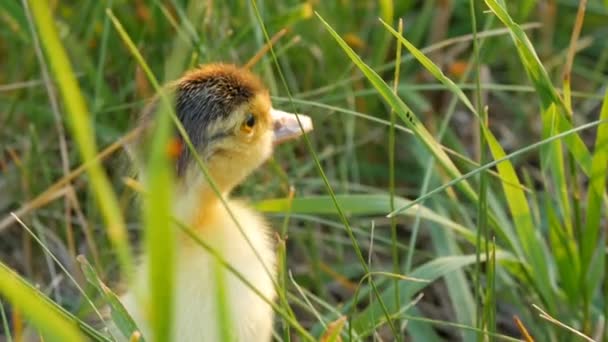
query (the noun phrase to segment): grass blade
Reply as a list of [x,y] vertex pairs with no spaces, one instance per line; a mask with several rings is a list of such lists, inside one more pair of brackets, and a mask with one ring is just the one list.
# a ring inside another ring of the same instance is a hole
[[[546,259],[546,253],[547,247],[536,230],[535,225],[526,196],[521,187],[521,183],[513,166],[510,162],[505,163],[499,163],[497,166],[498,171],[501,176],[503,189],[511,215],[514,221],[519,240],[525,254],[525,259],[534,270],[534,280],[546,300],[551,304],[552,285],[550,281],[549,271],[551,263]],[[485,134],[486,141],[495,160],[500,160],[506,156],[504,151],[493,135]]]
[[[418,49],[400,34],[387,24],[385,22],[381,21],[388,31],[394,35],[410,52],[423,66],[430,73],[441,82],[462,101],[469,110],[479,119],[480,115],[464,93],[453,81],[444,75],[440,68],[436,65]],[[506,239],[516,252],[521,255],[521,247],[512,237],[512,233],[498,226],[494,216],[490,213],[488,218],[495,227],[497,232]],[[484,136],[491,136],[496,142],[496,139],[491,132],[484,124],[480,126]],[[479,197],[476,193],[471,199],[478,203]],[[508,180],[505,180],[504,177],[500,177],[504,184],[508,183]],[[497,148],[501,151],[503,150],[498,144]],[[514,186],[521,186],[518,182]],[[391,214],[397,212],[392,210]],[[511,164],[507,159],[506,163]],[[458,177],[458,175],[454,175],[454,177]]]
[[[532,44],[521,27],[513,21],[504,7],[499,4],[497,0],[484,0],[491,10],[508,28],[510,32],[523,65],[538,94],[544,113],[553,103],[557,104],[559,115],[556,116],[556,126],[559,132],[563,132],[572,128],[572,123],[568,121],[564,114],[568,112],[567,108],[562,99],[557,92],[535,51]],[[564,139],[564,142],[584,172],[589,175],[591,171],[591,156],[581,137],[575,134]]]
[[86,165],[95,198],[103,216],[111,241],[116,249],[121,267],[126,275],[131,275],[133,264],[126,234],[126,230],[116,196],[105,173],[96,157],[96,150],[95,135],[90,123],[88,110],[80,90],[66,52],[62,45],[52,16],[53,12],[50,8],[47,0],[28,0],[37,27],[42,44],[48,57],[52,72],[58,85],[69,120],[71,132],[78,146],[83,161]]
[[[368,79],[395,112],[406,124],[437,159],[442,166],[450,176],[455,177],[460,176],[460,172],[428,131],[413,113],[413,112],[401,99],[394,94],[389,85],[360,58],[328,23],[317,13],[317,15],[326,28],[343,49],[348,56]],[[477,195],[467,181],[458,184],[458,188],[470,198],[476,201]]]
[[[104,284],[96,273],[93,267],[89,263],[84,256],[80,255],[77,259],[81,266],[81,268],[86,279],[97,291],[105,300],[110,305],[112,320],[123,335],[127,339],[132,336],[134,332],[139,331],[138,327],[120,301],[117,295],[113,292]],[[140,337],[139,341],[145,342],[144,338]]]
[[[391,110],[389,115],[390,119],[389,135],[388,139],[389,163],[389,174],[390,212],[395,211],[395,155],[395,119],[396,121],[394,110]],[[391,254],[392,254],[393,272],[397,274],[400,273],[401,265],[400,267],[399,253],[397,245],[398,240],[397,229],[397,221],[395,216],[390,219],[391,238],[393,242]],[[394,73],[393,91],[396,96],[399,83],[400,73],[400,64],[397,62]],[[396,301],[400,302],[399,289],[399,282],[396,278],[394,282],[395,296]],[[395,61],[401,60],[401,44],[397,44],[395,57]],[[403,33],[403,20],[400,18],[398,26],[399,34]],[[390,3],[390,13],[383,16],[386,18],[392,19],[392,0]],[[385,8],[389,7],[389,3],[381,6]],[[407,261],[411,260],[408,255]]]
[[[404,301],[409,301],[412,296],[430,284],[435,280],[448,274],[454,271],[475,263],[476,259],[476,255],[462,255],[458,256],[440,257],[426,263],[418,267],[411,272],[408,277],[427,280],[429,282],[409,281],[402,281],[400,285],[401,303],[396,303],[392,297],[395,293],[391,287],[382,293],[382,297],[388,305],[388,309],[392,312],[396,312],[400,309],[394,305],[408,305]],[[371,317],[376,317],[381,316],[377,302],[375,302],[363,311],[352,319],[352,327],[358,332],[369,331],[374,323]],[[500,253],[496,253],[496,260],[513,260],[508,254]],[[349,303],[346,307],[350,307],[353,303]]]
[[77,326],[53,306],[37,291],[30,286],[17,274],[5,265],[4,263],[0,262],[0,290],[5,297],[10,301],[13,306],[23,312],[43,336],[50,341],[85,341]]
[[156,114],[155,124],[150,153],[144,177],[145,186],[150,196],[145,196],[143,200],[143,220],[145,227],[145,239],[150,289],[149,297],[145,299],[148,305],[148,316],[153,336],[147,337],[157,341],[167,341],[172,339],[171,329],[173,314],[173,287],[175,252],[175,230],[170,220],[173,189],[173,170],[167,148],[173,130],[170,110],[162,106]]
[[[291,199],[270,199],[262,201],[256,204],[256,209],[268,213],[285,213],[290,211],[295,214],[337,214],[337,211],[333,205],[333,199],[329,196],[308,196]],[[335,199],[343,210],[352,215],[384,215],[390,207],[390,195],[336,195]],[[429,208],[422,206],[413,206],[400,214],[413,217],[418,215],[422,218],[436,223],[455,231],[470,242],[474,242],[475,237],[475,233],[469,229],[445,217],[434,212]],[[394,202],[396,206],[408,206],[412,201],[399,197],[395,197]]]
[[464,103],[469,110],[477,116],[479,116],[477,111],[461,89],[451,80],[447,77],[444,74],[439,67],[432,62],[432,60],[427,57],[411,43],[389,25],[380,19],[381,22],[390,33],[398,39],[400,43],[404,45],[417,60],[422,64],[425,69],[446,86]]
[[7,316],[4,307],[2,300],[0,300],[0,317],[2,320],[2,324],[3,330],[6,340],[6,342],[12,342],[12,338]]
[[[594,255],[598,252],[604,257],[603,248],[597,248],[599,240],[601,225],[603,197],[606,190],[606,179],[608,163],[608,125],[603,125],[598,127],[596,136],[595,149],[592,161],[592,169],[587,196],[587,207],[585,228],[581,243],[581,274],[585,275],[589,269]],[[608,90],[605,95],[600,114],[600,120],[608,120]],[[591,284],[594,286],[590,290],[594,289],[599,284]]]

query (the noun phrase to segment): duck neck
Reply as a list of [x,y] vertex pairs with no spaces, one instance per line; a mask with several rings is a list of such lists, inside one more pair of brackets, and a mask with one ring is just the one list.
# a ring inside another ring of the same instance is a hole
[[206,216],[221,204],[221,199],[227,200],[233,187],[229,186],[224,182],[215,181],[216,190],[210,183],[202,173],[193,177],[188,181],[182,182],[176,187],[176,191],[174,198],[176,199],[173,210],[174,216],[183,223],[187,225],[191,225],[195,226],[196,222],[200,221],[201,216]]

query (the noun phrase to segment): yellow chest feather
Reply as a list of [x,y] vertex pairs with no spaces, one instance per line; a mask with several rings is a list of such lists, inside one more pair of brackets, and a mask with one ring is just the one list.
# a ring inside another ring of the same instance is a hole
[[[273,315],[271,307],[239,279],[223,267],[217,267],[213,256],[187,237],[180,236],[176,253],[173,328],[173,341],[221,341],[218,318],[217,271],[223,272],[228,315],[232,329],[231,335],[237,341],[269,341],[272,333]],[[229,206],[250,242],[250,246],[237,226],[221,204],[197,217],[195,226],[201,238],[214,249],[252,285],[271,302],[275,298],[275,293],[272,280],[275,268],[275,255],[264,220],[254,212],[238,202],[230,201]],[[137,302],[133,293],[127,293],[122,298],[124,305],[131,314],[147,339],[150,339],[145,314],[140,308],[144,307]],[[142,291],[142,298],[146,298],[147,268],[145,256],[135,280],[137,291]],[[257,256],[251,247],[256,249]]]

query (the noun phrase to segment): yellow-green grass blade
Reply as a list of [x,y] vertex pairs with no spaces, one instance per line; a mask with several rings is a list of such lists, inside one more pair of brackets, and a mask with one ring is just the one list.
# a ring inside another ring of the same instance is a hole
[[547,218],[548,232],[548,236],[551,246],[552,257],[554,260],[560,283],[560,287],[564,290],[568,298],[572,304],[579,303],[581,292],[579,287],[580,281],[580,257],[578,251],[577,242],[573,237],[568,235],[566,231],[563,227],[557,214],[551,199],[545,200],[545,210]]
[[392,21],[394,17],[394,4],[392,0],[379,0],[378,3],[380,10],[382,20],[383,20],[387,22],[392,22]]
[[[0,269],[4,269],[9,274],[16,278],[19,287],[26,287],[24,291],[32,293],[38,297],[37,299],[45,302],[44,307],[48,306],[55,310],[62,318],[67,320],[78,328],[79,328],[81,332],[94,341],[102,341],[106,342],[111,341],[110,339],[96,330],[88,324],[77,317],[50,299],[37,288],[31,285],[25,280],[7,266],[0,261]],[[4,293],[3,287],[4,283],[0,282],[0,293]],[[19,309],[21,309],[21,302],[14,306]],[[12,300],[8,294],[4,296],[10,301]],[[1,279],[9,279],[5,277],[3,272]],[[33,309],[37,310],[40,308],[36,307]],[[44,308],[39,309],[44,311]],[[36,322],[33,323],[36,327]],[[19,310],[24,312],[26,310]]]
[[[229,303],[230,293],[226,284],[226,270],[218,260],[214,260],[212,265],[214,277],[215,295],[215,302],[218,332],[221,341],[233,341],[235,338],[232,327],[231,315]],[[231,295],[237,295],[236,293]]]
[[[130,338],[135,331],[140,331],[135,323],[120,301],[117,295],[113,292],[104,284],[88,261],[82,255],[77,258],[86,279],[97,291],[104,299],[106,303],[110,306],[112,320],[117,327],[126,339]],[[145,342],[144,337],[141,337],[138,341]]]
[[[524,252],[526,262],[531,266],[534,271],[533,279],[547,303],[552,305],[553,299],[552,283],[550,280],[549,272],[551,265],[547,257],[547,247],[539,232],[535,229],[535,225],[526,196],[522,189],[520,180],[511,162],[505,162],[497,164],[498,171],[503,181],[501,182],[508,207],[515,225],[516,232]],[[488,130],[484,129],[484,137],[495,161],[505,158],[506,154],[496,139],[492,134],[485,134]]]
[[170,220],[173,191],[173,169],[167,147],[173,132],[170,112],[172,108],[161,106],[159,111],[155,115],[155,125],[151,145],[151,149],[144,176],[145,187],[150,195],[143,198],[143,206],[142,211],[145,233],[145,242],[148,267],[149,297],[144,299],[148,309],[148,318],[151,324],[152,336],[147,337],[154,341],[171,341],[171,329],[173,314],[173,307],[172,300],[174,296],[173,289],[175,250],[175,230]]
[[43,235],[44,234],[37,235],[22,221],[15,214],[15,218],[34,240],[38,243],[40,247],[59,267],[63,271],[66,276],[73,284],[93,310],[98,318],[102,320],[102,315],[95,304],[87,294],[83,288],[76,280],[70,272],[62,263],[57,257],[49,248],[46,244],[46,240]]
[[[326,28],[342,48],[348,56],[368,79],[395,112],[406,124],[437,159],[439,163],[449,175],[455,178],[460,176],[461,174],[449,157],[412,111],[398,96],[394,94],[390,86],[359,57],[330,25],[317,13],[317,15]],[[458,183],[458,188],[468,197],[474,201],[477,201],[477,195],[473,189],[467,181]]]
[[[337,214],[337,211],[330,196],[320,195],[294,198],[270,199],[261,201],[256,204],[256,209],[266,213],[285,213],[290,211],[295,214]],[[345,213],[352,215],[385,215],[390,208],[390,195],[350,195],[336,195],[335,197],[341,208],[343,208]],[[421,218],[438,224],[454,231],[473,244],[475,240],[475,233],[469,229],[439,214],[424,206],[413,206],[400,214],[405,216],[414,217],[419,214]],[[405,206],[411,203],[411,201],[401,197],[395,197],[394,202],[396,206]]]
[[59,311],[39,292],[30,286],[17,274],[5,265],[4,263],[0,262],[0,290],[5,298],[7,298],[14,307],[24,313],[44,338],[49,341],[84,341],[84,337],[80,332],[77,325],[71,320]]
[[[161,100],[159,108],[154,116],[153,134],[149,138],[150,148],[143,179],[146,190],[149,195],[143,198],[142,216],[145,228],[145,243],[147,255],[149,292],[144,300],[152,333],[148,338],[155,341],[166,341],[171,340],[173,311],[173,287],[176,232],[171,221],[171,210],[173,191],[173,170],[171,156],[167,151],[173,132],[172,120],[174,113],[170,104],[172,100],[171,96],[154,84]],[[109,16],[129,51],[133,54],[148,76],[153,78],[152,72],[127,33],[112,13],[108,11]],[[167,66],[169,76],[173,77],[174,66],[181,56],[176,51]]]
[[[587,207],[585,228],[581,243],[581,274],[585,275],[589,269],[594,255],[601,254],[597,257],[605,258],[604,247],[597,248],[599,240],[601,226],[603,197],[606,190],[606,182],[608,162],[608,125],[600,125],[597,130],[594,153],[592,159],[592,166],[587,195]],[[600,113],[600,120],[608,120],[608,91],[606,91],[602,107]],[[596,284],[589,284],[595,288]]]
[[28,0],[37,27],[42,44],[48,57],[53,75],[58,85],[68,117],[70,130],[78,146],[82,158],[87,170],[95,198],[103,216],[110,239],[116,249],[120,264],[125,274],[130,275],[133,269],[131,254],[126,236],[126,230],[121,211],[115,194],[108,179],[99,162],[95,157],[97,152],[94,132],[90,124],[89,113],[83,97],[80,90],[66,52],[61,43],[53,18],[53,12],[50,7],[47,0]]
[[[535,88],[544,111],[548,109],[552,103],[557,104],[558,111],[561,115],[556,115],[556,126],[559,132],[563,132],[572,128],[572,123],[568,121],[564,115],[568,111],[562,99],[558,94],[527,36],[521,26],[514,22],[504,7],[495,0],[484,0],[491,10],[503,23],[509,29],[522,63]],[[581,137],[576,135],[571,135],[564,139],[564,142],[579,165],[585,174],[589,175],[591,171],[591,156]]]
[[485,2],[490,9],[509,30],[516,46],[521,61],[524,65],[524,67],[536,89],[542,103],[546,108],[552,102],[559,102],[561,106],[564,104],[552,84],[548,75],[536,53],[533,46],[521,28],[511,17],[503,6],[496,0],[486,0]]
[[457,85],[442,72],[440,68],[436,65],[418,49],[404,37],[400,34],[384,21],[380,19],[381,22],[390,33],[403,45],[407,48],[410,52],[423,66],[430,73],[438,80],[442,83],[459,98],[472,113],[479,117],[478,113],[468,98],[460,88],[458,85]]
[[[545,181],[552,180],[551,186],[557,193],[555,198],[546,199],[545,208],[549,218],[549,238],[551,242],[552,254],[562,287],[572,302],[578,302],[582,293],[579,289],[580,269],[580,255],[573,228],[573,217],[570,203],[571,197],[567,181],[563,148],[563,142],[555,141],[541,148],[540,153],[541,170],[545,176]],[[556,104],[552,102],[542,115],[542,137],[550,137],[558,133],[557,119],[560,115]],[[554,203],[558,204],[557,209],[553,209]]]
[[[567,232],[570,237],[574,237],[573,228],[571,222],[571,214],[569,194],[569,189],[566,182],[566,177],[565,164],[562,145],[561,141],[555,141],[542,149],[540,154],[541,158],[541,168],[543,172],[551,174],[553,179],[555,189],[559,192],[557,198],[563,221]],[[556,122],[558,114],[556,105],[553,102],[546,111],[542,115],[542,137],[549,137],[553,135],[557,132]]]
[[[392,40],[389,34],[385,32],[373,33],[375,39],[369,41],[372,54],[370,60],[370,64],[375,66],[383,63],[387,58],[391,50]],[[394,22],[394,0],[380,0],[377,1],[380,17],[387,22],[391,23]],[[375,27],[374,30],[378,30]]]

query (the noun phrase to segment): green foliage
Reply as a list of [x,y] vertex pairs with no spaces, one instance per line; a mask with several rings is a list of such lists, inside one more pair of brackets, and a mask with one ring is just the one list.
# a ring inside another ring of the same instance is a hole
[[[115,293],[103,283],[93,268],[83,256],[79,256],[78,260],[81,266],[84,275],[89,283],[94,287],[97,292],[104,300],[108,304],[111,311],[111,318],[113,322],[122,334],[125,339],[129,339],[133,334],[134,332],[139,331],[137,326],[124,307]],[[144,342],[145,340],[143,337],[138,340]]]
[[77,325],[66,317],[50,302],[45,299],[44,295],[30,286],[19,276],[10,269],[4,264],[0,262],[0,278],[3,280],[0,283],[0,291],[11,303],[16,308],[21,309],[35,325],[45,339],[52,341],[84,341],[83,337],[77,328]]

